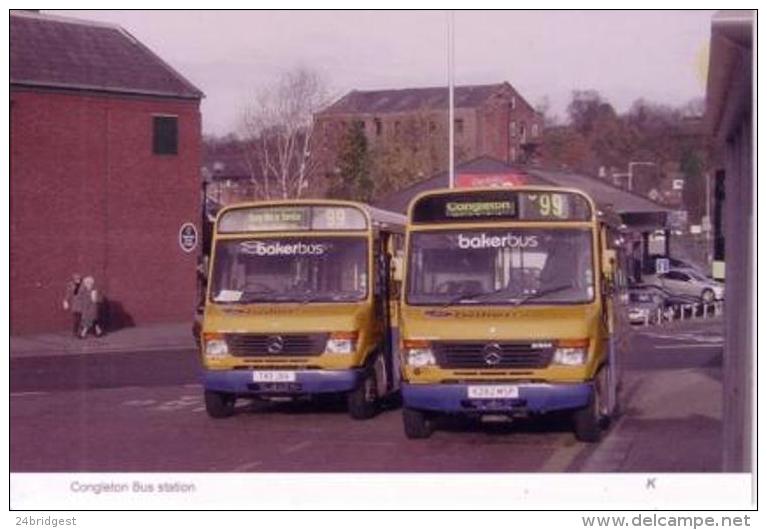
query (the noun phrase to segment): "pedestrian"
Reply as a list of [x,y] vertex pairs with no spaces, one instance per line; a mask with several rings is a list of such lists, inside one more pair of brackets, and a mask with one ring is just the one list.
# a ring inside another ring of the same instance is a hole
[[75,336],[78,336],[80,330],[81,316],[82,311],[77,296],[82,284],[82,279],[80,275],[76,273],[73,273],[69,282],[67,282],[65,296],[62,304],[65,311],[71,311],[72,315],[73,323],[72,331]]
[[100,295],[95,286],[95,279],[91,276],[86,276],[83,280],[77,295],[77,299],[80,305],[81,313],[81,322],[78,337],[82,339],[86,338],[89,332],[92,330],[95,336],[100,337],[103,333],[99,320],[99,315]]

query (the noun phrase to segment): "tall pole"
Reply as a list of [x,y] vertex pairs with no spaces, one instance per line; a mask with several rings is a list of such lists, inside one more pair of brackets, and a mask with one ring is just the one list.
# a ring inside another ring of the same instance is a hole
[[455,186],[454,143],[454,11],[448,11],[448,76],[449,108],[448,117],[449,123],[449,186],[452,190]]
[[[712,258],[713,254],[712,243],[712,231],[713,225],[711,217],[711,176],[709,172],[704,172],[703,174],[705,179],[706,187],[706,218],[707,220],[705,237],[706,253],[706,265],[709,271],[712,272]],[[689,184],[686,181],[685,185]]]

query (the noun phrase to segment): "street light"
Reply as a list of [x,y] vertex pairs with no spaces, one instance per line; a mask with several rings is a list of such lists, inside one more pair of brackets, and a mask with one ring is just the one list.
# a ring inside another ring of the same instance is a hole
[[644,165],[649,166],[655,166],[656,164],[652,162],[632,161],[628,163],[628,173],[617,173],[613,174],[614,184],[617,177],[627,177],[627,187],[628,191],[632,191],[633,185],[633,168],[636,166],[640,166]]
[[449,188],[453,188],[455,184],[454,153],[454,55],[454,11],[450,10],[448,13],[448,77],[449,107],[448,111],[449,131]]

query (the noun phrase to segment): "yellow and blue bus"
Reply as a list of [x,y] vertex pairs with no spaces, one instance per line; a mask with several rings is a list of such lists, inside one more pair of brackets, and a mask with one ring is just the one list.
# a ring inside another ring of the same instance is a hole
[[404,247],[404,216],[352,202],[324,200],[297,200],[246,203],[230,206],[219,212],[215,225],[208,287],[202,329],[202,354],[206,411],[213,418],[229,417],[234,411],[237,398],[276,400],[303,398],[319,394],[346,393],[349,413],[356,420],[373,417],[382,399],[399,391],[399,368],[394,349],[398,337],[392,323],[397,321],[396,313],[399,288],[389,272],[390,258]]
[[514,418],[570,409],[577,439],[596,442],[607,420],[616,411],[620,368],[619,339],[627,321],[623,315],[625,297],[620,296],[626,277],[619,273],[615,231],[597,212],[592,200],[581,191],[558,188],[525,186],[509,189],[465,189],[432,191],[421,194],[409,206],[403,291],[400,315],[403,415],[405,435],[412,439],[429,437],[440,414],[462,414],[484,417]]

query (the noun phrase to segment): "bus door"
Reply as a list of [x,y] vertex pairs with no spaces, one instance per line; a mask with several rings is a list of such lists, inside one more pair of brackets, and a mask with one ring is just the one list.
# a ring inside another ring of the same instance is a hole
[[387,381],[386,388],[387,392],[397,391],[399,387],[400,376],[397,346],[399,338],[398,329],[398,314],[399,282],[394,279],[392,273],[392,257],[402,245],[403,236],[395,233],[381,231],[376,245],[375,254],[377,275],[375,303],[376,307],[376,315],[382,326],[382,351]]
[[617,253],[610,243],[611,232],[606,225],[602,225],[599,232],[601,261],[598,265],[600,273],[603,321],[607,338],[607,356],[608,414],[613,415],[618,402],[619,375],[621,371],[621,362],[618,344],[616,314],[622,303],[619,299],[620,293],[617,284],[619,266]]

